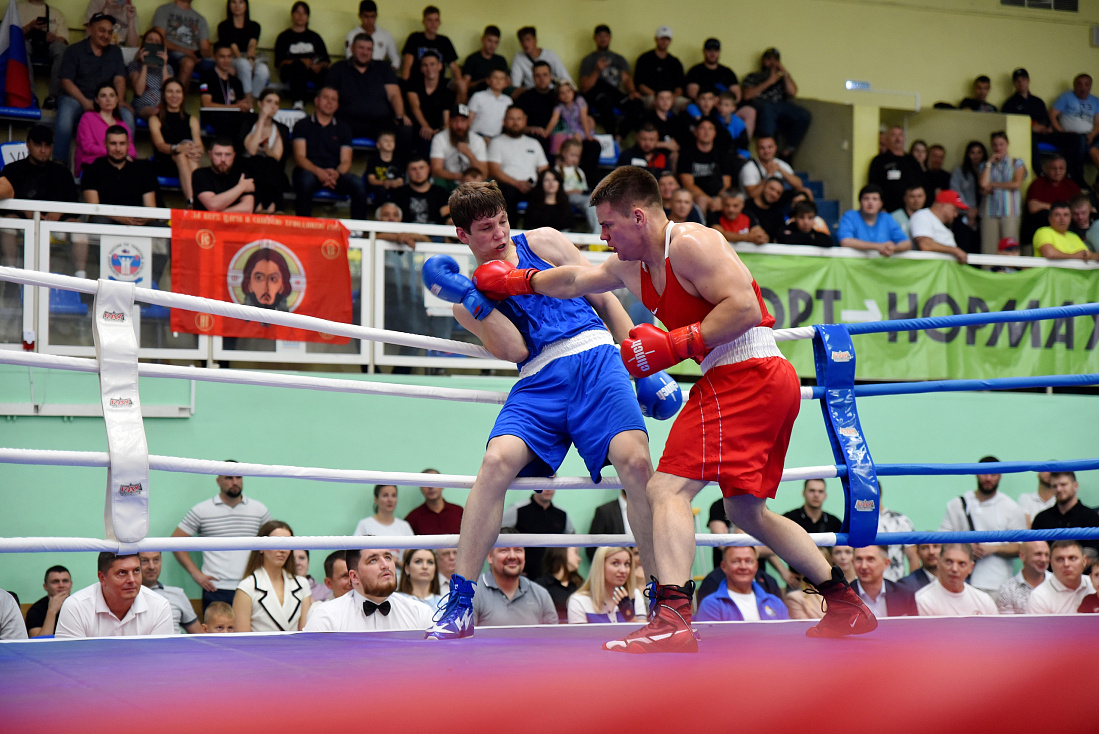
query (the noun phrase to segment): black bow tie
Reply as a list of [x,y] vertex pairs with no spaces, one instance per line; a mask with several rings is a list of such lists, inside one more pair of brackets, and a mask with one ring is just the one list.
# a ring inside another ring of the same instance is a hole
[[379,611],[383,616],[387,616],[391,609],[391,605],[388,600],[378,604],[368,600],[364,600],[363,605],[363,612],[368,617]]

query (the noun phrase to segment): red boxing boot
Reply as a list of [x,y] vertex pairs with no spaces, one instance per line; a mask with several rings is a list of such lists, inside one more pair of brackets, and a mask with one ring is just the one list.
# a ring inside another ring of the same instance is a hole
[[698,641],[691,626],[691,604],[695,582],[691,581],[685,586],[657,585],[654,612],[648,625],[632,633],[623,639],[604,643],[605,650],[635,654],[656,653],[693,653],[698,651]]
[[810,588],[805,593],[821,595],[825,615],[817,625],[807,630],[806,636],[816,638],[834,638],[851,635],[868,633],[876,629],[878,623],[875,616],[848,584],[840,568],[833,566],[831,579],[822,583],[815,589]]

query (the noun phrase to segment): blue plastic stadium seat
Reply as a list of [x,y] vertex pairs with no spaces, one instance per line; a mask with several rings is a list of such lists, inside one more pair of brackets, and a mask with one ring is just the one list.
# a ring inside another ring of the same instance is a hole
[[82,301],[78,292],[59,289],[49,289],[49,309],[51,314],[62,314],[69,315],[86,316],[88,312],[88,306]]
[[815,181],[803,179],[805,185],[812,193],[815,200],[823,199],[824,195],[824,183],[820,181]]
[[1050,154],[1059,152],[1057,147],[1051,143],[1045,142],[1039,142],[1037,146],[1038,153]]
[[15,107],[0,106],[0,118],[24,120],[41,120],[42,114],[41,110],[36,106],[23,108]]
[[[170,309],[156,304],[140,303],[141,318],[161,320],[168,320],[170,317]],[[151,285],[152,290],[159,290],[157,282],[153,281]]]
[[364,138],[353,138],[352,142],[352,146],[354,149],[367,150],[372,150],[376,148],[376,141],[372,139],[363,137]]
[[516,208],[517,212],[521,214],[527,210],[528,206],[528,201],[521,201],[517,203]]
[[322,188],[312,195],[315,200],[321,200],[337,202],[349,201],[350,197],[346,195],[340,195],[327,188]]
[[148,130],[148,121],[144,118],[140,117],[136,117],[135,121],[135,125],[138,130]]
[[157,176],[159,186],[163,189],[181,189],[181,184],[179,178]]

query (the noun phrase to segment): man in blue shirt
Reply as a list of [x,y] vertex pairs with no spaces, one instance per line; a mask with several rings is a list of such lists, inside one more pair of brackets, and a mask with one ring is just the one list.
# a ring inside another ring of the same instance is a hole
[[1099,98],[1091,94],[1092,78],[1087,74],[1079,74],[1074,78],[1072,90],[1062,93],[1054,102],[1050,110],[1051,127],[1059,134],[1059,145],[1069,164],[1068,176],[1079,185],[1084,186],[1083,166],[1089,155],[1099,166],[1099,151],[1094,146],[1099,135]]
[[697,621],[748,621],[789,619],[787,607],[778,597],[768,593],[754,580],[758,569],[758,555],[755,547],[728,546],[724,549],[721,566],[726,576],[716,591],[703,599],[694,618]]
[[881,189],[877,185],[869,184],[859,191],[859,210],[850,210],[844,213],[840,221],[837,234],[840,246],[869,251],[876,251],[884,257],[911,249],[911,242],[906,234],[889,213],[882,211],[883,206]]

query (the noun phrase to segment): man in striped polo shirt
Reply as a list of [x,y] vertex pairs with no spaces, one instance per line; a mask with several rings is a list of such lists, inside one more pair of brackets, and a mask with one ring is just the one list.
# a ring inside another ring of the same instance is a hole
[[[199,503],[190,510],[172,533],[172,537],[212,537],[255,536],[262,525],[271,519],[268,509],[261,502],[243,496],[243,481],[241,476],[220,475],[215,479],[220,491],[215,497]],[[220,601],[232,604],[236,588],[242,577],[249,551],[205,551],[202,555],[202,570],[198,568],[188,552],[176,551],[174,555],[180,564],[202,588],[203,611],[213,602]]]

